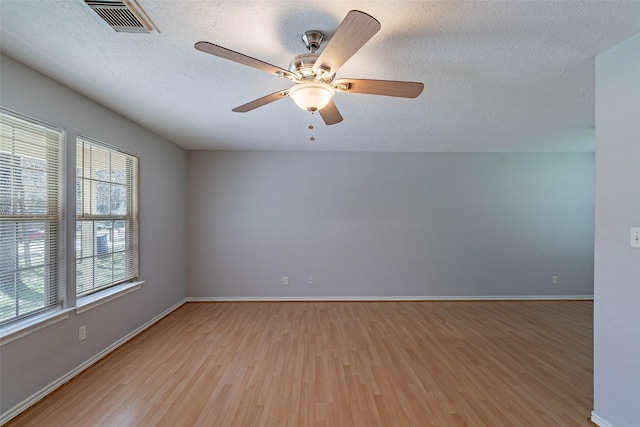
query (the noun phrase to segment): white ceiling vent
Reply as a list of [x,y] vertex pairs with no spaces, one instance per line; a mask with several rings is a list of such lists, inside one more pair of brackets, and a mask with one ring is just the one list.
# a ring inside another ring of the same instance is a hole
[[144,17],[148,17],[146,14],[135,1],[125,0],[84,0],[85,3],[92,9],[117,32],[140,33],[149,33],[153,29],[150,23],[146,21]]

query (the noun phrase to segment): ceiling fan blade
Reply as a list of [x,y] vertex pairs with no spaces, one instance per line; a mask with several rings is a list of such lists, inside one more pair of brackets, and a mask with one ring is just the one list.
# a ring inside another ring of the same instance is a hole
[[288,90],[285,89],[257,99],[232,109],[233,112],[247,112],[270,103],[286,97],[288,96]]
[[338,69],[369,40],[380,30],[381,24],[373,17],[361,11],[351,10],[347,15],[339,26],[313,66],[313,72],[318,73],[321,68],[329,69],[331,74],[335,74]]
[[340,113],[332,98],[327,105],[319,111],[320,114],[326,125],[331,125],[336,124],[344,120]]
[[392,81],[384,80],[351,79],[347,78],[335,80],[332,84],[338,91],[350,93],[358,93],[411,98],[415,98],[421,94],[425,85],[420,82]]
[[248,56],[220,46],[205,41],[201,41],[196,43],[194,47],[198,50],[218,57],[242,64],[281,77],[285,77],[295,81],[296,79],[295,75],[284,69],[257,59]]

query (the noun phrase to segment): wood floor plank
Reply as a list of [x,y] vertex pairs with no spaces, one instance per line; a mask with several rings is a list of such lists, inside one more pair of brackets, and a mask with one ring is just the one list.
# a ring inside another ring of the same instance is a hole
[[592,301],[528,301],[442,302],[338,302],[188,303],[118,349],[12,421],[7,426],[370,426],[591,426],[587,420],[593,405],[593,337]]

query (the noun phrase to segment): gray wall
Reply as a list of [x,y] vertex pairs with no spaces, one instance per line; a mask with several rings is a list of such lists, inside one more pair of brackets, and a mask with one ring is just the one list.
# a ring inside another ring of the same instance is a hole
[[595,242],[594,373],[594,415],[611,427],[637,426],[640,421],[640,249],[630,248],[630,226],[640,227],[640,33],[596,58],[596,205]]
[[[116,146],[140,156],[140,277],[147,282],[141,289],[79,315],[72,311],[69,319],[2,346],[0,350],[0,413],[3,413],[61,377],[164,311],[183,300],[186,295],[185,222],[186,155],[185,151],[88,99],[3,55],[0,62],[0,89],[2,106],[66,128],[69,154],[75,153],[75,134],[78,132]],[[74,189],[75,158],[71,154],[67,160],[67,175],[71,184],[67,191],[67,212],[75,212]],[[78,329],[80,325],[87,325],[87,339],[78,343]],[[73,265],[73,250],[68,248],[67,255]],[[74,286],[72,273],[66,284]],[[74,229],[70,229],[68,239],[73,237]]]
[[[188,152],[188,294],[192,297],[373,297],[414,296],[436,297],[593,295],[594,154],[430,154],[382,153],[205,152]],[[289,276],[289,286],[282,285],[282,276]],[[557,285],[551,284],[553,275],[560,277]],[[307,285],[307,276],[313,276],[313,285]]]

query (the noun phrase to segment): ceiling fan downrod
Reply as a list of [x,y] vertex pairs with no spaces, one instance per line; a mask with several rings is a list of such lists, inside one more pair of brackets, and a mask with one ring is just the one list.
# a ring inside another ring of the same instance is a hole
[[317,30],[309,30],[311,31],[306,31],[304,35],[302,36],[302,40],[307,48],[311,53],[315,53],[319,49],[324,38],[324,34]]

